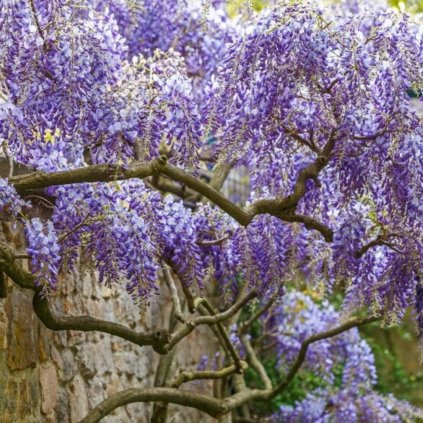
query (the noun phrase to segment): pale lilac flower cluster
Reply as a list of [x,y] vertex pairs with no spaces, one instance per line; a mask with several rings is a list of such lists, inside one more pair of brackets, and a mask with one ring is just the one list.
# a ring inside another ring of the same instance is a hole
[[25,228],[25,232],[28,246],[27,251],[31,259],[31,269],[35,277],[35,285],[40,288],[43,295],[47,294],[51,290],[57,289],[57,279],[61,260],[58,239],[55,229],[51,221],[44,223],[39,218],[35,218],[27,222]]
[[[312,372],[320,376],[324,382],[319,388],[309,394],[302,400],[297,401],[294,406],[282,406],[279,412],[272,419],[276,422],[302,422],[311,423],[318,422],[355,423],[359,421],[371,423],[377,421],[395,422],[412,421],[422,416],[422,412],[406,402],[395,399],[392,395],[384,396],[377,393],[374,389],[377,379],[373,354],[368,344],[361,338],[357,329],[353,329],[336,336],[313,343],[309,348],[301,371]],[[310,336],[323,332],[337,326],[342,319],[340,313],[327,303],[318,306],[309,296],[299,292],[292,291],[286,294],[281,303],[272,314],[271,327],[273,331],[280,362],[281,373],[283,374],[289,369],[298,353],[301,343]],[[340,381],[335,381],[335,371],[338,367],[342,369],[342,377]]]
[[19,197],[15,189],[12,185],[9,185],[7,179],[0,178],[0,210],[4,213],[9,213],[13,215],[13,216],[17,216],[21,211],[22,207],[26,205],[24,201]]

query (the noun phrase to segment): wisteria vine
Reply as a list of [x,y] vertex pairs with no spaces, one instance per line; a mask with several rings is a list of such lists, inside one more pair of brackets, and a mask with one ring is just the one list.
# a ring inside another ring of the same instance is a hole
[[[224,2],[93,0],[71,2],[60,0],[0,0],[0,142],[7,147],[8,162],[37,171],[29,176],[13,176],[13,165],[8,171],[9,179],[0,179],[0,207],[3,221],[16,221],[24,230],[35,285],[46,296],[58,288],[60,276],[79,264],[79,258],[98,272],[100,283],[123,283],[138,303],[148,305],[160,291],[162,269],[171,269],[190,302],[215,284],[227,304],[252,291],[264,302],[283,294],[285,284],[298,278],[329,293],[336,288],[345,291],[344,308],[350,315],[362,307],[388,324],[397,323],[412,307],[420,338],[423,334],[422,252],[423,248],[423,120],[409,99],[410,89],[419,94],[423,85],[423,30],[410,16],[387,7],[383,2],[363,3],[344,1],[328,8],[308,1],[271,1],[265,11],[229,17]],[[374,393],[375,377],[371,351],[355,330],[316,345],[308,352],[306,367],[332,384],[331,367],[343,360],[342,386],[334,392],[322,388],[292,407],[283,407],[277,419],[296,421],[401,421],[407,407],[393,399]],[[286,371],[305,337],[336,323],[340,316],[330,307],[323,311],[299,294],[287,294],[275,313],[280,367]],[[239,165],[248,170],[249,200],[244,208],[203,185],[223,168],[236,170]],[[75,172],[98,165],[107,173],[107,181],[94,178],[65,185],[46,184],[32,196],[49,205],[47,213],[18,183],[26,177],[37,181],[55,172]],[[153,170],[143,178],[127,178],[124,171],[139,164],[150,164]],[[297,337],[285,337],[282,332],[293,329]],[[380,409],[377,416],[368,410]],[[361,372],[353,373],[359,363]]]

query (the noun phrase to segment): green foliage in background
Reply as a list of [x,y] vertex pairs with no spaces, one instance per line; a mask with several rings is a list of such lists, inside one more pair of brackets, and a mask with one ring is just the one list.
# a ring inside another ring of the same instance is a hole
[[389,0],[389,4],[402,10],[406,10],[411,13],[423,13],[423,0]]
[[[423,13],[423,0],[387,0],[390,5],[399,9],[407,11],[411,13]],[[228,7],[230,14],[235,15],[240,7],[251,1],[252,8],[256,11],[260,11],[268,5],[268,0],[228,0]],[[340,0],[332,0],[335,2]]]

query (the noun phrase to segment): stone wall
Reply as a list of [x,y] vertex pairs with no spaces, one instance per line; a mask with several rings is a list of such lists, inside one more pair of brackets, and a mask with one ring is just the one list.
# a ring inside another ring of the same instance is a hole
[[[8,281],[8,297],[0,300],[0,423],[78,422],[94,406],[111,394],[130,387],[153,387],[155,370],[158,363],[158,355],[149,347],[138,347],[126,341],[102,333],[64,332],[53,332],[45,328],[33,313],[31,292],[22,290]],[[144,315],[121,286],[107,288],[98,284],[94,276],[73,274],[61,282],[59,292],[52,300],[56,313],[67,314],[89,314],[96,317],[125,324],[140,331],[149,327],[167,327],[170,306],[168,298],[160,298],[160,303],[153,304]],[[201,355],[209,353],[213,349],[207,327],[191,334],[178,348],[176,364],[184,368],[193,368]],[[117,410],[103,422],[110,423],[149,422],[152,406],[144,404],[133,404]],[[215,421],[196,411],[172,407],[169,422],[210,422]],[[196,392],[207,387],[195,386]]]

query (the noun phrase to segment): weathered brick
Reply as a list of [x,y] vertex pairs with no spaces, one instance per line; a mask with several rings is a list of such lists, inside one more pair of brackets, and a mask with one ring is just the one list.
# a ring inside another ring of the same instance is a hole
[[78,374],[69,385],[69,389],[68,391],[69,395],[69,399],[70,419],[71,423],[78,422],[88,413],[88,402],[87,395],[84,383],[82,377]]
[[56,407],[58,392],[58,384],[57,375],[55,367],[50,365],[45,367],[44,366],[40,368],[40,374],[41,396],[41,409],[43,413],[47,415],[53,412],[54,408]]
[[7,340],[8,344],[7,355],[7,361],[8,367],[12,370],[21,370],[30,367],[35,367],[38,360],[38,350],[37,346],[38,332],[38,323],[32,307],[32,303],[31,294],[14,288],[11,294],[6,301],[6,313],[8,317],[8,333]]

